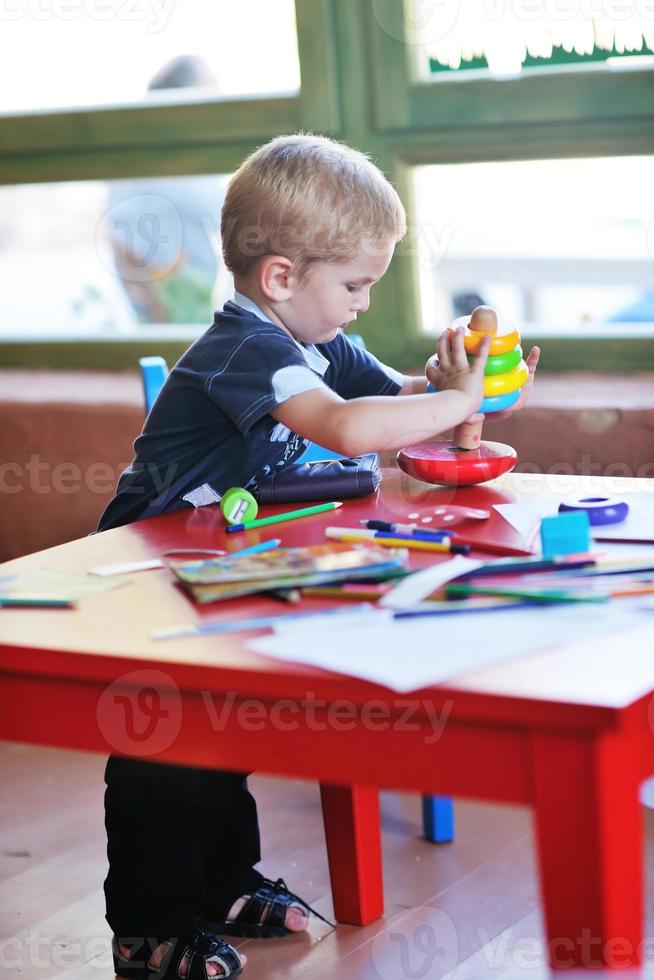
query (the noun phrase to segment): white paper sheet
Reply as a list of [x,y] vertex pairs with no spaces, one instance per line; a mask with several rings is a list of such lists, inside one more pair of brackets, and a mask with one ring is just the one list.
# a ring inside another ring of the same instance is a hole
[[380,599],[379,606],[395,609],[404,609],[414,607],[431,594],[452,580],[485,564],[483,561],[476,561],[458,555],[449,560],[433,565],[412,574],[401,580],[399,584]]
[[308,621],[290,630],[247,641],[248,649],[279,659],[310,665],[377,683],[397,692],[406,692],[447,682],[469,672],[544,649],[594,635],[622,631],[651,621],[652,611],[642,609],[639,601],[624,600],[603,607],[578,605],[563,607],[507,609],[490,612],[389,620],[383,612],[379,618],[372,614],[358,624],[350,623],[346,630],[324,622],[321,631]]
[[116,575],[163,568],[165,564],[159,559],[146,560],[99,566],[89,569],[89,573],[97,576],[104,577]]
[[[619,524],[596,526],[592,530],[593,541],[615,540],[620,541],[630,541],[654,544],[654,495],[646,492],[635,492],[617,496],[623,497],[629,505],[629,513],[626,519]],[[537,498],[539,499],[507,504],[494,505],[495,510],[513,527],[528,540],[536,531],[542,518],[557,515],[560,499]],[[539,544],[537,538],[534,543]]]
[[654,544],[654,495],[646,492],[637,492],[623,495],[629,506],[629,513],[626,519],[618,524],[593,528],[593,536],[595,540],[639,541]]

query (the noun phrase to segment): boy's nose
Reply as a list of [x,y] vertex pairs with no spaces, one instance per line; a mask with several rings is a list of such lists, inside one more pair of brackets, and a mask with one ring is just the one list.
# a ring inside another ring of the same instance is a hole
[[357,301],[356,305],[353,309],[357,312],[365,312],[368,310],[370,303],[370,299],[369,294],[364,295],[366,296],[361,296]]

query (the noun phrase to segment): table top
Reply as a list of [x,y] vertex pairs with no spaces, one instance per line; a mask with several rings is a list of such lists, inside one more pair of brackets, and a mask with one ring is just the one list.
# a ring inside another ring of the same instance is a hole
[[[288,612],[280,602],[269,598],[251,597],[199,607],[175,584],[167,568],[131,574],[126,586],[82,599],[77,609],[0,609],[0,670],[62,677],[111,680],[134,667],[164,665],[178,683],[198,689],[209,683],[214,690],[235,689],[244,694],[271,697],[300,695],[309,689],[326,698],[347,697],[355,701],[392,695],[371,683],[305,666],[277,661],[249,652],[244,645],[245,634],[205,636],[156,642],[149,637],[149,631],[213,618],[229,619]],[[0,565],[0,576],[46,569],[82,573],[99,565],[155,558],[168,548],[183,547],[239,549],[277,535],[285,546],[324,543],[324,528],[329,525],[354,526],[369,517],[400,521],[444,503],[460,503],[479,507],[526,498],[652,491],[647,481],[612,478],[510,474],[483,486],[457,489],[428,486],[389,467],[376,496],[344,502],[343,509],[241,534],[226,535],[220,511],[215,506],[179,511],[69,543]],[[584,640],[471,673],[433,691],[438,695],[457,692],[458,705],[476,716],[497,717],[511,713],[517,722],[538,712],[540,717],[603,724],[619,710],[654,690],[654,663],[651,627],[632,630],[627,634]],[[515,531],[495,511],[488,524],[508,543],[521,543]],[[417,569],[442,558],[413,552],[411,566]],[[325,600],[305,600],[301,609],[326,609]],[[296,505],[262,508],[261,515],[294,509]],[[539,609],[534,609],[534,629],[538,629]]]

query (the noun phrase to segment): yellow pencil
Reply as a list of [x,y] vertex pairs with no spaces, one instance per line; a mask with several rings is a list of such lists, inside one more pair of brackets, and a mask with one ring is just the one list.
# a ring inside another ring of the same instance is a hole
[[338,540],[348,542],[364,542],[377,544],[383,547],[398,548],[405,548],[415,550],[419,550],[444,553],[451,553],[452,549],[450,543],[440,542],[428,542],[423,540],[413,539],[406,537],[402,538],[384,537],[376,537],[372,538],[359,534],[354,533],[338,535]]

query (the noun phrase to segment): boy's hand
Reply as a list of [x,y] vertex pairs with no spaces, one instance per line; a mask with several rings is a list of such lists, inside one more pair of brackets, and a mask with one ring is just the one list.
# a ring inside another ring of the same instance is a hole
[[436,355],[426,363],[426,375],[429,382],[440,391],[455,389],[469,396],[472,412],[480,405],[483,398],[483,383],[484,369],[487,361],[490,342],[488,335],[484,336],[479,352],[472,363],[468,362],[464,346],[464,328],[458,327],[455,331],[447,330],[439,338]]
[[540,356],[540,348],[534,346],[528,356],[525,362],[528,368],[529,374],[527,381],[521,390],[520,398],[511,408],[498,412],[488,414],[485,418],[489,421],[498,421],[509,417],[518,410],[524,407],[528,400],[532,388],[533,388],[535,372]]
[[[478,413],[471,417],[470,422],[485,418],[489,421],[495,421],[508,418],[516,411],[524,407],[527,402],[534,383],[534,378],[541,351],[539,347],[533,347],[525,362],[528,368],[529,374],[528,380],[522,388],[520,397],[516,404],[509,409],[484,416]],[[425,373],[428,381],[436,387],[441,388],[438,379],[439,356],[435,355],[427,361]]]

